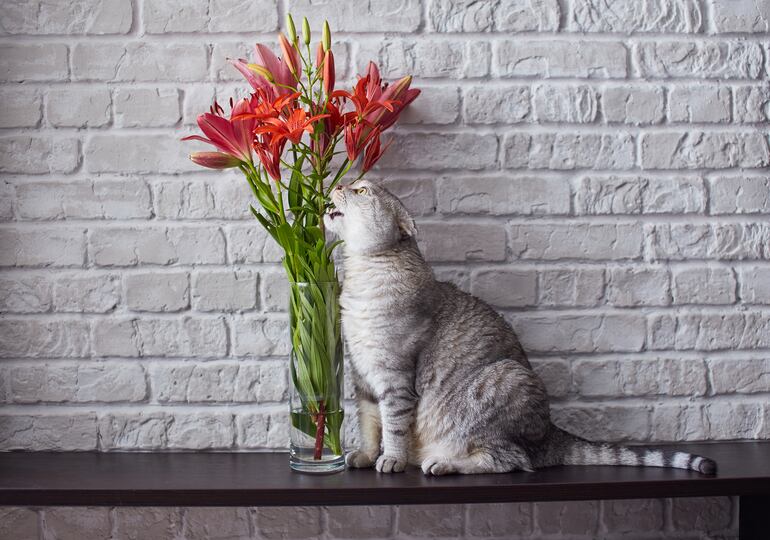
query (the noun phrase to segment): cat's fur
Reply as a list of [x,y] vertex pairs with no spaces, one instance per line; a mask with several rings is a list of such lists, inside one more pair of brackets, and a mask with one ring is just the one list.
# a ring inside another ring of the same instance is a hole
[[400,201],[383,187],[360,180],[351,186],[336,188],[331,196],[335,206],[324,218],[327,228],[344,240],[344,281],[341,298],[343,331],[352,360],[352,373],[356,391],[362,442],[360,448],[346,455],[351,467],[373,467],[382,472],[402,472],[408,463],[420,466],[425,474],[509,472],[563,464],[592,465],[638,465],[686,468],[712,475],[717,465],[710,459],[685,453],[588,442],[551,424],[547,394],[541,379],[535,374],[512,328],[490,306],[450,284],[436,281],[415,240],[416,226]]

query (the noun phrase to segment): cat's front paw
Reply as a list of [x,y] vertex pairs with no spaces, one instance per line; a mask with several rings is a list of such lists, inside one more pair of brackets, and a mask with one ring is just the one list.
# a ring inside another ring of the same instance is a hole
[[378,472],[388,473],[395,472],[403,472],[407,465],[407,460],[404,458],[400,458],[386,455],[382,455],[377,459],[375,467]]
[[369,468],[373,466],[375,462],[373,457],[364,452],[360,450],[353,450],[346,455],[345,461],[347,466],[353,468]]
[[437,457],[428,457],[422,462],[421,466],[422,470],[425,475],[441,476],[442,475],[453,474],[457,472],[456,468],[448,459]]

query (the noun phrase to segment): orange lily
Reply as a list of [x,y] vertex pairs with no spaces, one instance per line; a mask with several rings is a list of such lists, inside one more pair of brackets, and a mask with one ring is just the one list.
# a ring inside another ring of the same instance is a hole
[[328,114],[318,115],[308,117],[307,112],[301,108],[295,108],[289,115],[284,118],[268,118],[264,120],[264,125],[257,127],[254,131],[255,134],[269,134],[276,139],[287,139],[294,144],[298,144],[304,132],[312,133],[314,128],[313,123],[329,116]]

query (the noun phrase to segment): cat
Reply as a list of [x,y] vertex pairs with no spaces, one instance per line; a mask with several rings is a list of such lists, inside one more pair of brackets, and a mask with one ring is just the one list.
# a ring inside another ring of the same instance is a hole
[[595,443],[573,435],[551,424],[546,386],[532,370],[526,354],[511,326],[486,303],[448,283],[437,281],[416,244],[416,226],[403,204],[383,186],[361,179],[348,186],[336,186],[331,195],[333,205],[324,216],[325,227],[344,241],[344,278],[340,300],[343,333],[352,360],[351,373],[356,395],[361,441],[359,448],[346,454],[346,465],[355,468],[374,467],[381,473],[402,472],[408,464],[420,467],[425,475],[499,473],[520,470],[529,471],[553,465],[634,465],[682,468],[714,475],[717,464],[711,459],[682,452]]

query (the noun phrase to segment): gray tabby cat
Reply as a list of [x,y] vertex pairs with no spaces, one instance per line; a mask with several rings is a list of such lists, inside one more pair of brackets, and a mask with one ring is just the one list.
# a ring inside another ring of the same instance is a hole
[[346,455],[350,467],[372,467],[386,473],[403,471],[409,462],[430,475],[487,473],[534,469],[561,464],[584,465],[636,465],[683,468],[714,475],[717,463],[707,458],[686,453],[588,442],[551,424],[546,388],[534,372],[512,328],[487,304],[447,283],[436,281],[415,240],[416,226],[400,201],[384,188],[365,180],[338,187],[331,193],[334,206],[325,216],[326,227],[344,240],[344,284],[341,297],[343,331],[352,360],[352,372],[357,398],[362,442],[359,449]]

